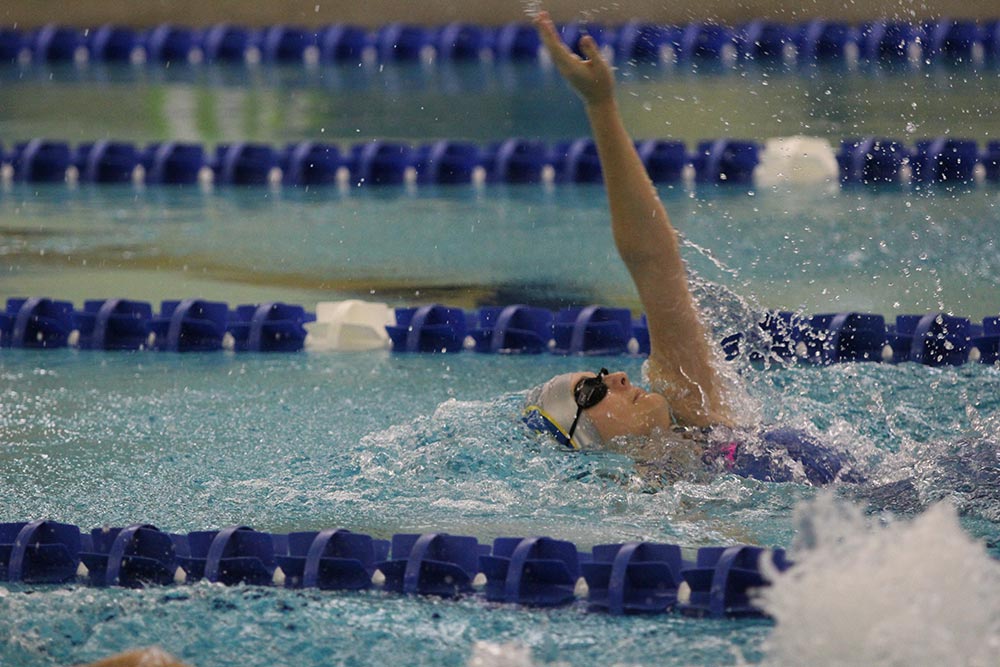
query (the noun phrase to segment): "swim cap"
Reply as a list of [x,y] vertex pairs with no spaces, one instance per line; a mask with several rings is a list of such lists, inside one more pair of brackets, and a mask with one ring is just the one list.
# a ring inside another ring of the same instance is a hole
[[553,435],[559,443],[574,449],[580,449],[600,445],[603,440],[585,411],[581,412],[572,440],[568,435],[568,431],[577,413],[578,407],[575,400],[572,379],[575,373],[566,373],[555,377],[529,391],[523,415],[523,421],[534,430]]

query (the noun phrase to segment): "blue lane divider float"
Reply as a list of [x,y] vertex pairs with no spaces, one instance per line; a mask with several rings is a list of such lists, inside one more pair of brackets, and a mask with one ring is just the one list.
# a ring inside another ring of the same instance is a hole
[[22,348],[37,348],[41,349],[65,347],[73,328],[73,308],[70,302],[52,300],[45,298],[12,298],[7,301],[5,313],[0,314],[0,346]]
[[683,142],[667,140],[651,139],[639,141],[637,145],[637,151],[651,179],[657,183],[676,183],[683,181],[684,168],[689,163],[689,159],[686,148]]
[[984,174],[987,182],[1000,182],[1000,141],[989,141],[981,157],[981,162],[984,168]]
[[521,538],[513,537],[494,540],[491,554],[480,556],[479,566],[486,578],[484,593],[487,600],[533,606],[558,606],[574,600],[576,583],[579,578],[579,557],[576,546],[570,542],[544,537]]
[[286,63],[303,62],[307,56],[307,52],[315,43],[316,35],[305,29],[297,26],[285,25],[276,25],[265,28],[259,33],[258,42],[262,61],[270,63]]
[[28,49],[32,58],[43,62],[55,62],[78,61],[86,57],[83,35],[81,31],[74,28],[52,24],[48,24],[29,34],[28,41]]
[[911,160],[914,181],[919,183],[948,182],[968,183],[974,179],[974,169],[979,160],[978,148],[974,141],[942,137],[934,140],[917,141]]
[[603,173],[595,142],[588,138],[582,138],[566,143],[557,144],[553,152],[555,175],[557,182],[578,183],[603,183]]
[[919,28],[913,24],[897,21],[880,20],[862,24],[857,35],[859,54],[862,59],[874,62],[883,62],[889,64],[919,60],[922,41]]
[[361,590],[371,587],[377,563],[387,560],[390,545],[388,541],[341,529],[325,529],[320,531],[297,532],[288,534],[287,553],[276,555],[276,561],[283,571],[287,587],[318,588],[324,590]]
[[88,350],[132,350],[149,349],[174,352],[215,351],[228,347],[240,352],[292,352],[304,349],[307,334],[305,326],[315,318],[301,306],[277,303],[238,306],[230,312],[228,304],[195,299],[162,301],[160,312],[154,314],[150,303],[123,299],[87,300],[82,310],[74,311],[72,303],[44,298],[12,298],[7,301],[5,312],[0,312],[0,347],[52,349],[70,346]]
[[477,352],[490,353],[518,353],[537,354],[547,350],[552,336],[553,313],[546,309],[521,305],[514,305],[505,307],[485,307],[478,311],[478,327],[468,331],[474,342],[474,348]]
[[415,162],[415,168],[419,183],[430,184],[457,184],[472,183],[478,179],[477,171],[485,172],[484,159],[478,146],[470,142],[441,140],[418,148],[418,156]]
[[511,138],[493,145],[486,153],[485,165],[492,181],[514,184],[540,183],[546,180],[546,171],[552,169],[549,146],[543,141]]
[[[223,23],[199,29],[167,23],[139,31],[125,26],[104,25],[86,30],[52,24],[34,30],[0,29],[0,63],[124,62],[187,65],[206,63],[354,64],[368,62],[493,61],[539,61],[541,45],[533,26],[519,21],[494,27],[460,22],[428,27],[398,22],[370,29],[344,23],[315,27],[281,24],[255,29]],[[1000,60],[996,20],[978,22],[943,18],[916,23],[888,20],[851,24],[820,19],[795,24],[761,20],[730,26],[708,21],[669,26],[634,19],[618,26],[573,22],[558,26],[565,41],[574,49],[583,33],[591,34],[616,60],[637,63],[710,62],[729,64],[737,60],[809,64],[819,62],[919,63],[979,63]]]
[[600,355],[615,355],[627,353],[632,336],[632,322],[630,310],[592,305],[581,308],[569,308],[560,310],[556,315],[553,325],[553,352],[557,354],[575,355],[579,354]]
[[753,173],[760,160],[760,146],[753,142],[720,139],[715,141],[699,143],[692,160],[698,183],[730,183],[738,185],[749,185],[753,183]]
[[357,184],[386,185],[401,185],[414,178],[410,174],[415,173],[416,155],[414,150],[409,144],[387,141],[373,141],[354,145],[351,150],[350,163],[351,180]]
[[106,24],[87,32],[87,46],[89,58],[98,62],[119,63],[133,61],[137,59],[142,48],[139,37],[133,29]]
[[186,299],[181,301],[162,301],[160,314],[150,321],[153,349],[176,352],[213,351],[222,350],[228,315],[228,307],[225,303],[203,301],[198,299]]
[[89,300],[85,302],[83,311],[74,311],[73,316],[74,323],[79,333],[78,344],[79,349],[116,350],[139,350],[146,344],[149,332],[148,325],[152,318],[152,308],[148,303],[119,299]]
[[201,46],[204,61],[209,64],[228,62],[241,62],[245,60],[246,56],[252,45],[251,32],[245,28],[228,24],[217,24],[206,28],[202,34]]
[[589,603],[592,608],[616,615],[643,613],[662,613],[670,610],[675,606],[685,564],[680,547],[674,545],[644,542],[630,542],[622,544],[599,545],[592,548],[592,561],[582,565],[582,570],[589,588]]
[[745,24],[738,29],[736,35],[736,43],[738,52],[743,60],[756,61],[768,63],[791,61],[794,57],[793,27],[773,21],[758,19]]
[[442,533],[400,534],[392,536],[391,559],[379,562],[377,566],[385,577],[384,588],[391,591],[409,594],[431,595],[450,597],[473,591],[473,581],[479,569],[479,556],[490,549],[487,545],[480,545],[475,537],[457,536]]
[[209,582],[230,585],[243,583],[253,585],[269,585],[272,581],[276,565],[274,539],[271,534],[256,531],[246,526],[232,526],[216,531],[198,531],[183,535],[171,535],[175,547],[179,566],[183,569],[188,580],[196,581],[203,579]]
[[871,137],[864,139],[844,140],[841,144],[837,157],[841,182],[858,184],[899,183],[901,176],[901,171],[910,154],[899,142]]
[[806,327],[800,328],[801,340],[805,346],[804,357],[816,363],[825,364],[855,361],[872,361],[881,359],[888,341],[885,321],[883,316],[857,313],[840,313],[815,315],[806,319]]
[[162,144],[152,144],[143,152],[142,161],[146,183],[158,185],[193,185],[198,183],[203,169],[208,169],[204,149],[201,145],[176,142],[169,142]]
[[821,19],[815,19],[799,25],[793,36],[798,61],[806,63],[814,62],[847,61],[857,58],[858,31],[849,24]]
[[14,180],[37,183],[62,182],[66,180],[66,175],[71,163],[71,153],[69,145],[64,142],[47,141],[42,139],[34,139],[24,144],[16,146],[14,152],[4,157],[12,166]]
[[[928,365],[958,365],[968,361],[991,364],[1000,362],[1000,317],[987,317],[980,323],[942,313],[897,316],[894,324],[887,324],[882,315],[852,312],[805,316],[786,311],[773,311],[762,314],[757,331],[732,334],[720,342],[730,360],[746,352],[753,360],[765,357],[825,365],[844,362],[913,362]],[[455,352],[463,347],[459,341],[469,332],[463,348],[485,353],[515,354],[548,352],[566,355],[597,355],[648,354],[650,347],[648,328],[644,315],[633,320],[628,310],[596,305],[564,309],[556,313],[521,305],[504,308],[486,307],[475,315],[437,305],[397,310],[398,325],[387,327],[394,351]],[[762,336],[765,340],[764,349],[750,345],[750,340]],[[474,321],[470,329],[465,322]]]
[[[472,313],[438,304],[390,310],[388,305],[355,301],[317,304],[323,322],[301,305],[274,303],[237,306],[231,310],[226,303],[194,299],[163,301],[157,314],[148,303],[123,299],[87,300],[78,312],[70,302],[41,298],[10,298],[0,316],[0,347],[47,349],[74,347],[85,350],[149,350],[176,352],[208,352],[226,349],[238,352],[297,352],[305,349],[324,350],[388,349],[402,353],[457,353],[465,350],[498,354],[543,354],[605,356],[650,354],[649,330],[645,315],[633,318],[628,309],[594,305],[566,308],[557,312],[521,304],[504,307],[486,306]],[[1000,363],[1000,315],[986,317],[980,322],[942,312],[897,315],[891,323],[879,314],[852,312],[806,315],[785,311],[768,311],[762,314],[754,331],[728,333],[719,343],[728,360],[745,354],[752,360],[779,360],[824,365],[846,362],[918,363],[932,366]]]
[[805,317],[789,312],[774,312],[767,315],[759,324],[769,340],[769,352],[776,358],[797,359],[823,364],[851,361],[880,361],[893,363],[912,362],[933,366],[960,365],[968,361],[991,364],[998,362],[997,350],[1000,343],[995,318],[986,317],[981,324],[972,323],[968,318],[956,317],[943,313],[933,313],[917,315],[898,315],[893,324],[886,324],[883,316],[859,313],[828,314]]
[[673,26],[666,26],[635,19],[624,24],[618,31],[615,52],[617,58],[622,58],[627,61],[641,63],[658,63],[673,60],[678,40],[678,29]]
[[141,38],[146,57],[149,61],[161,63],[179,63],[190,62],[197,45],[195,31],[187,27],[170,24],[162,24],[145,32]]
[[490,57],[492,51],[495,34],[492,29],[468,23],[455,22],[432,30],[431,42],[436,50],[436,55],[446,60],[457,61],[474,61]]
[[681,575],[690,588],[689,600],[679,603],[679,610],[687,615],[717,618],[728,616],[758,616],[760,612],[747,592],[765,585],[766,580],[760,570],[761,557],[771,558],[771,567],[780,572],[786,570],[792,565],[786,560],[784,551],[780,549],[770,552],[758,547],[736,545],[728,547],[705,547],[698,550],[696,565],[681,569]]
[[170,535],[147,523],[82,530],[74,525],[41,520],[32,522],[0,523],[0,581],[18,584],[61,584],[75,580],[92,586],[147,587],[207,581],[211,583],[350,591],[377,588],[387,592],[435,597],[480,596],[488,601],[534,607],[552,607],[584,602],[588,611],[624,614],[658,614],[676,610],[692,616],[724,617],[762,615],[750,592],[770,584],[760,566],[766,558],[767,570],[782,572],[793,566],[783,551],[745,545],[702,547],[688,561],[681,546],[640,541],[600,545],[585,553],[570,541],[541,536],[495,538],[491,547],[474,537],[435,533],[392,535],[392,542],[338,528],[273,534],[242,526]]
[[985,31],[989,29],[989,23],[982,27],[972,21],[943,19],[935,21],[926,21],[921,24],[921,43],[925,45],[923,52],[928,59],[945,62],[966,62],[979,60],[982,56],[976,52],[984,47]]
[[168,584],[174,582],[177,566],[176,551],[171,537],[153,526],[139,524],[121,528],[96,528],[81,537],[80,560],[88,570],[91,584],[97,586],[141,587],[146,584]]
[[739,54],[736,30],[732,27],[716,23],[693,23],[684,27],[680,33],[679,47],[676,52],[676,59],[680,61],[720,62],[725,64],[729,64],[735,61]]
[[235,351],[292,352],[303,349],[307,333],[304,326],[310,318],[302,306],[277,303],[264,303],[266,304],[240,306],[230,312],[227,330],[234,338],[234,347]]
[[975,329],[967,318],[954,317],[941,313],[921,316],[897,316],[896,325],[888,331],[893,353],[893,360],[907,360],[934,366],[947,365],[960,365],[968,359],[969,350],[974,338],[980,344],[988,342],[990,335],[985,333],[985,326],[981,329]]
[[5,580],[14,583],[61,583],[72,580],[76,576],[80,560],[81,542],[80,530],[73,525],[41,520],[30,522],[0,524],[0,573],[4,574]]
[[431,41],[432,37],[431,32],[420,26],[396,22],[381,27],[376,30],[374,40],[379,60],[384,62],[402,61],[404,62],[429,59],[424,54],[433,48]]
[[[891,337],[891,325],[887,326],[882,316],[862,313],[842,313],[805,316],[785,311],[766,313],[759,325],[769,338],[770,350],[775,356],[785,358],[796,358],[820,364],[854,361],[888,361],[890,352],[887,345]],[[900,316],[906,320],[913,316]]]
[[[0,175],[15,182],[174,185],[324,187],[426,185],[560,183],[592,184],[602,182],[602,170],[591,138],[550,143],[516,137],[484,146],[465,141],[441,140],[421,145],[375,140],[354,144],[344,150],[333,144],[305,140],[279,148],[259,143],[218,144],[212,152],[199,145],[178,142],[156,143],[141,147],[125,142],[108,140],[77,145],[37,138],[0,152]],[[764,144],[729,138],[699,142],[690,153],[682,142],[651,138],[635,143],[652,181],[661,184],[731,185],[745,187],[779,181],[769,156],[808,168],[817,182],[839,178],[842,184],[910,184],[920,187],[931,184],[964,185],[982,181],[1000,183],[1000,141],[990,141],[981,147],[975,140],[946,137],[918,140],[911,148],[890,137],[844,138],[836,153],[824,138],[812,141],[807,154],[788,156],[780,138]]]
[[341,169],[345,167],[346,162],[342,156],[338,147],[311,141],[306,141],[287,146],[280,160],[284,184],[294,186],[315,186],[336,184]]
[[392,349],[397,352],[458,352],[463,349],[466,335],[466,314],[460,309],[436,305],[430,305],[417,308],[396,308],[396,325],[386,327],[392,343]]
[[271,146],[263,144],[241,142],[230,145],[226,144],[217,146],[212,170],[220,184],[229,185],[266,185],[275,181],[278,174],[278,154]]

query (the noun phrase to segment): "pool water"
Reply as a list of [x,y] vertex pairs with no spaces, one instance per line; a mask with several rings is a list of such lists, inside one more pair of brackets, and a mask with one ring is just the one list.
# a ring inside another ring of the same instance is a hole
[[[584,113],[553,68],[499,62],[482,64],[440,62],[427,66],[405,64],[308,68],[296,66],[134,68],[93,64],[86,68],[39,64],[22,68],[9,67],[0,72],[0,83],[8,93],[0,113],[0,135],[6,145],[40,136],[76,142],[102,137],[139,142],[175,140],[204,142],[261,141],[275,144],[306,139],[346,143],[371,139],[429,140],[443,138],[487,142],[509,137],[572,138],[589,134]],[[717,69],[694,66],[670,68],[619,64],[619,102],[635,138],[674,138],[690,143],[720,137],[755,139],[802,134],[833,139],[873,135],[905,140],[948,135],[985,141],[1000,136],[1000,78],[995,67],[929,66],[914,68],[863,67],[854,71],[835,66],[765,67],[752,64]]]
[[[558,358],[507,358],[479,355],[401,357],[385,353],[269,355],[96,354],[67,351],[5,353],[1,362],[4,445],[2,463],[5,514],[11,518],[51,516],[83,526],[118,525],[143,520],[175,533],[237,523],[275,532],[341,526],[384,538],[399,532],[436,530],[476,536],[485,543],[498,536],[543,534],[573,540],[580,548],[635,538],[697,545],[743,542],[787,546],[795,537],[794,507],[817,489],[794,484],[771,484],[731,477],[655,488],[623,455],[566,453],[529,435],[516,419],[524,388],[583,361]],[[401,600],[385,593],[342,594],[200,585],[138,591],[45,587],[22,595],[16,587],[1,594],[5,663],[33,665],[59,664],[95,658],[115,650],[154,643],[198,665],[228,664],[235,649],[245,664],[269,665],[295,658],[303,664],[367,664],[405,657],[412,664],[465,664],[474,640],[526,642],[539,663],[592,664],[613,652],[623,664],[725,664],[736,647],[749,660],[759,659],[771,624],[758,621],[709,621],[675,617],[613,619],[583,612],[582,607],[540,612],[465,601]],[[950,496],[969,536],[995,541],[1000,515],[996,479],[992,490],[948,485],[956,434],[974,443],[989,442],[996,429],[997,369],[977,366],[938,370],[912,365],[855,364],[828,368],[744,369],[746,386],[764,421],[807,427],[856,457],[873,481],[915,478],[925,501]],[[637,374],[639,360],[597,357],[586,364],[615,364]],[[838,493],[863,505],[868,501],[845,484]]]
[[[918,520],[929,503],[946,498],[958,512],[912,528],[924,550],[893,558],[890,602],[903,609],[927,589],[926,566],[959,553],[951,528],[1000,557],[1000,468],[995,441],[1000,368],[972,364],[938,369],[914,365],[764,366],[739,359],[728,368],[746,393],[738,408],[746,420],[805,428],[852,457],[870,484],[837,486],[835,495],[868,513],[877,527],[825,523],[803,502],[826,502],[813,486],[759,482],[728,476],[658,486],[620,454],[569,454],[526,432],[518,418],[525,390],[562,371],[608,366],[641,376],[641,358],[343,353],[276,355],[109,353],[4,350],[0,356],[0,506],[5,522],[47,517],[88,527],[146,522],[175,533],[242,523],[271,533],[339,526],[381,537],[433,529],[480,538],[540,534],[574,541],[580,548],[641,538],[693,546],[746,542],[786,547],[808,535],[802,513],[863,542],[892,511]],[[589,303],[639,307],[626,272],[613,253],[602,189],[588,186],[349,189],[315,192],[257,189],[182,190],[13,185],[0,193],[0,297],[45,295],[75,301],[113,295],[149,300],[197,296],[236,303],[282,300],[303,304],[356,296],[400,305],[438,302],[466,307],[525,302],[553,307]],[[783,633],[770,621],[708,621],[676,616],[614,618],[584,612],[584,605],[536,612],[468,598],[454,602],[366,594],[199,585],[132,591],[76,587],[0,588],[0,664],[57,665],[93,660],[130,647],[157,644],[194,665],[345,664],[465,665],[477,641],[527,644],[536,664],[711,665],[781,660]],[[817,312],[859,310],[884,314],[944,310],[975,318],[998,313],[997,187],[847,190],[822,185],[753,189],[665,187],[661,194],[682,237],[697,296],[716,338],[749,328],[764,307]],[[581,113],[554,77],[522,68],[478,79],[460,71],[452,88],[441,70],[388,69],[384,74],[338,70],[336,82],[268,69],[248,80],[134,75],[4,73],[16,94],[0,119],[4,143],[59,130],[63,138],[291,140],[325,135],[338,142],[373,136],[495,139],[526,134],[550,140],[586,134]],[[818,108],[822,136],[904,129],[915,117],[930,133],[954,126],[981,140],[996,135],[995,72],[937,71],[894,75],[780,73],[677,74],[625,72],[621,98],[640,135],[695,138],[806,133]],[[899,631],[888,640],[887,660],[928,640],[924,628],[974,628],[983,643],[1000,635],[996,563],[972,559],[962,565],[992,596],[983,617],[915,615],[917,632]],[[732,88],[752,88],[766,99],[759,110],[716,120],[711,109],[731,105]],[[791,595],[803,605],[852,614],[846,602],[822,598],[816,585]],[[684,117],[678,102],[706,110],[701,122],[676,134],[662,119]],[[839,574],[885,572],[874,557],[831,569],[827,582]],[[887,497],[872,490],[900,479],[912,479],[915,497]],[[852,89],[839,106],[822,103],[824,83]],[[352,136],[365,97],[383,110]],[[255,110],[240,125],[222,127],[220,109]],[[824,637],[824,624],[800,625],[778,612],[779,625]],[[942,106],[894,116],[908,96]],[[956,97],[925,96],[925,85],[950,90]],[[99,113],[121,102],[120,114]]]
[[[603,192],[599,186],[520,187],[394,188],[304,193],[261,189],[196,191],[99,187],[29,186],[18,184],[0,195],[4,294],[52,295],[77,301],[112,293],[149,300],[194,295],[231,302],[274,300],[312,303],[349,296],[400,303],[443,302],[464,307],[525,302],[554,306],[576,303],[601,303],[639,307],[626,270],[613,254]],[[1000,311],[1000,255],[991,229],[1000,214],[1000,191],[993,187],[882,191],[789,187],[748,192],[675,186],[663,189],[663,199],[685,241],[685,258],[701,280],[726,287],[760,307],[822,312],[855,310],[886,315],[943,310],[977,319]]]

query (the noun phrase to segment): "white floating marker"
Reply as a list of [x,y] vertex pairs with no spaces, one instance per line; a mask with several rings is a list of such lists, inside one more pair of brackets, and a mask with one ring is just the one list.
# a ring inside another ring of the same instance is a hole
[[800,136],[768,138],[761,156],[761,160],[755,171],[755,182],[763,187],[785,183],[835,183],[839,181],[839,168],[834,150],[828,141],[824,138]]
[[307,350],[334,350],[353,351],[387,349],[392,345],[385,327],[395,325],[395,313],[386,303],[367,302],[360,300],[347,300],[336,302],[323,302],[316,305],[316,321],[305,324],[308,334],[305,344]]

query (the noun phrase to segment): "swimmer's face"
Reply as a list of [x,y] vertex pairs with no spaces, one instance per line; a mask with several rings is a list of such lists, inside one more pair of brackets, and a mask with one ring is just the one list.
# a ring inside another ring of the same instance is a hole
[[[608,393],[600,402],[584,411],[605,441],[620,435],[649,435],[656,428],[669,428],[671,424],[668,402],[661,394],[646,391],[631,384],[626,373],[616,372],[605,375],[604,380],[608,387]],[[581,372],[572,378],[571,385],[575,388],[583,378],[596,376],[590,372]]]

